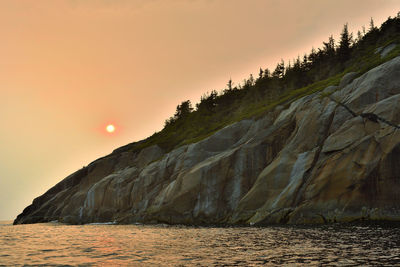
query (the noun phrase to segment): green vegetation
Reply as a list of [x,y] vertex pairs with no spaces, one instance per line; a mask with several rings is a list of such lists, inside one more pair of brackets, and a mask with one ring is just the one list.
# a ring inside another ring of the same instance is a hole
[[394,18],[388,18],[379,29],[375,27],[372,18],[368,32],[358,32],[356,38],[349,32],[347,24],[344,25],[338,45],[335,45],[335,41],[331,35],[327,42],[323,42],[323,47],[317,50],[313,48],[310,53],[291,61],[287,64],[282,60],[277,65],[273,72],[267,69],[260,69],[259,74],[256,80],[252,75],[241,84],[234,86],[231,79],[227,84],[227,88],[220,93],[213,91],[204,95],[194,109],[189,101],[184,101],[178,106],[175,115],[166,121],[163,130],[154,134],[148,138],[139,142],[130,144],[118,150],[131,150],[138,151],[151,145],[158,144],[164,151],[169,151],[184,144],[188,144],[202,140],[227,125],[243,119],[260,117],[279,105],[286,105],[299,98],[322,90],[330,85],[337,85],[342,77],[349,72],[356,72],[360,75],[374,67],[399,55],[400,55],[400,45],[399,45],[384,58],[377,52],[377,48],[384,47],[393,43],[400,44],[400,15]]

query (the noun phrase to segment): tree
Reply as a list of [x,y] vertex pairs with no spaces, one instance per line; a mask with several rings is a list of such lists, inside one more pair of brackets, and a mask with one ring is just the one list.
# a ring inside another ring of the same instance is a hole
[[324,47],[323,48],[324,54],[331,58],[335,55],[335,41],[332,35],[331,35],[328,40],[328,42],[323,42]]
[[352,34],[349,33],[348,28],[348,24],[346,23],[343,28],[339,45],[338,52],[339,60],[343,63],[349,59],[350,55],[352,39]]
[[190,100],[186,100],[188,101],[184,101],[179,105],[177,106],[176,111],[174,117],[177,120],[185,117],[193,111],[193,109]]
[[271,77],[271,73],[269,69],[267,67],[264,71],[264,77],[266,78],[270,78]]
[[308,71],[310,66],[310,60],[312,64],[311,56],[312,54],[311,52],[310,56],[307,56],[307,54],[304,54],[303,59],[303,61],[301,63],[301,69],[304,71]]
[[375,31],[377,28],[375,27],[373,18],[371,17],[370,21],[370,25],[369,32]]
[[312,47],[311,51],[308,57],[306,56],[308,55],[304,55],[303,62],[303,64],[305,68],[305,70],[309,70],[313,65],[314,67],[317,62],[318,56],[317,58],[317,53],[314,47]]
[[249,78],[247,81],[249,86],[252,86],[256,83],[255,82],[254,78],[252,74],[251,75],[250,73]]
[[262,68],[260,66],[259,75],[259,79],[262,79],[263,77],[264,72]]
[[250,74],[248,79],[244,79],[243,82],[243,89],[248,89],[253,86],[255,85],[255,80],[252,74]]
[[200,103],[196,104],[197,111],[198,110],[204,110],[213,111],[217,104],[216,99],[217,101],[218,92],[214,90],[213,89],[209,95],[205,94],[201,97]]
[[166,127],[172,124],[176,121],[174,118],[175,117],[170,117],[169,119],[165,120],[164,127]]
[[357,39],[356,37],[355,43],[357,43],[361,41],[363,37],[363,35],[359,29],[357,33]]
[[293,68],[294,70],[299,71],[301,69],[301,65],[300,56],[298,56],[297,59],[294,60],[293,63],[294,61]]
[[232,87],[233,83],[231,78],[230,78],[227,84],[228,90],[232,90]]
[[285,67],[283,59],[281,59],[281,62],[277,64],[277,66],[272,74],[273,77],[276,78],[283,78],[285,73]]

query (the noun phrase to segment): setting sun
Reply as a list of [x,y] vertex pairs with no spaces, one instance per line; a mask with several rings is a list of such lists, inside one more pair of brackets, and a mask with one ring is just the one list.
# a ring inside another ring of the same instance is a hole
[[115,130],[115,126],[111,124],[110,124],[106,126],[106,131],[110,133],[114,132]]

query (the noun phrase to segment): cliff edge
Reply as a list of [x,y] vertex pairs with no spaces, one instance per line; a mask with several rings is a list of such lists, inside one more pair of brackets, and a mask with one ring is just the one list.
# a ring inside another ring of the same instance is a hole
[[14,224],[45,222],[56,220],[67,223],[78,224],[115,221],[121,223],[220,224],[243,224],[260,225],[274,223],[302,224],[309,223],[344,222],[359,220],[400,220],[400,130],[395,126],[400,124],[400,57],[396,57],[356,78],[356,74],[345,75],[339,85],[301,98],[286,106],[279,106],[261,118],[244,120],[228,126],[199,142],[182,146],[167,153],[155,145],[134,153],[128,149],[117,149],[111,154],[70,175],[34,201],[15,219]]

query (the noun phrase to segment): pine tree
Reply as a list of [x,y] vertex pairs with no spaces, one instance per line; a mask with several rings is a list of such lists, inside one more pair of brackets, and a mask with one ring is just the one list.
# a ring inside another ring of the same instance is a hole
[[266,78],[270,78],[271,77],[271,73],[269,69],[267,67],[264,71],[264,77]]
[[250,74],[249,77],[248,81],[247,79],[248,86],[253,86],[255,82],[254,78],[252,74]]
[[218,94],[219,93],[215,90],[212,90],[210,94],[204,94],[201,98],[200,103],[197,103],[196,106],[197,110],[202,110],[213,111],[214,109],[217,105],[216,101]]
[[317,53],[314,47],[312,47],[310,55],[306,58],[308,59],[302,62],[304,62],[306,67],[309,68],[313,65],[316,64],[317,60]]
[[377,27],[375,27],[373,18],[371,17],[370,21],[370,25],[369,32],[371,32],[377,29],[375,28]]
[[302,67],[301,66],[300,56],[298,56],[297,59],[294,60],[294,62],[293,69],[298,70]]
[[228,90],[232,90],[232,84],[233,86],[232,79],[230,78],[227,84],[228,88]]
[[259,79],[262,79],[263,78],[264,70],[263,72],[262,68],[260,68],[259,73]]
[[187,116],[187,115],[193,111],[193,109],[190,100],[186,100],[188,101],[184,101],[179,105],[177,106],[176,111],[174,117],[176,120]]
[[332,35],[331,35],[328,40],[328,42],[323,42],[324,48],[323,46],[323,50],[324,54],[331,58],[335,55],[335,41]]
[[277,66],[272,74],[273,77],[276,78],[283,78],[285,73],[285,67],[283,59],[281,59],[281,62],[277,64]]
[[349,33],[348,28],[348,24],[346,23],[343,28],[341,35],[341,37],[338,50],[338,54],[340,62],[344,63],[345,61],[349,59],[350,55],[352,39],[352,34]]
[[358,30],[357,35],[356,41],[355,42],[357,43],[361,41],[363,37],[363,36],[360,30]]

